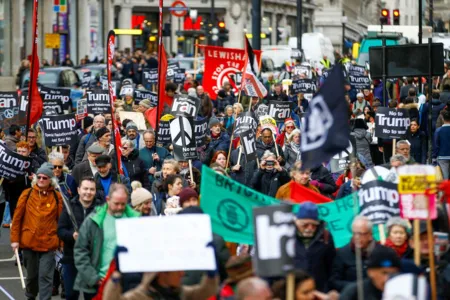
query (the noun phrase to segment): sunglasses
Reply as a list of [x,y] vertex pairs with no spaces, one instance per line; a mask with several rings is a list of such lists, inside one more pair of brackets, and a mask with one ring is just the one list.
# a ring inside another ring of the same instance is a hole
[[286,126],[287,129],[294,129],[296,127],[294,126]]
[[319,225],[315,223],[302,223],[299,225],[305,228],[311,227],[314,228],[315,228]]
[[124,150],[128,150],[130,148],[126,147],[121,148]]
[[49,177],[43,176],[37,176],[37,179],[40,180],[49,180]]
[[63,166],[59,165],[54,165],[52,166],[56,169],[63,169]]

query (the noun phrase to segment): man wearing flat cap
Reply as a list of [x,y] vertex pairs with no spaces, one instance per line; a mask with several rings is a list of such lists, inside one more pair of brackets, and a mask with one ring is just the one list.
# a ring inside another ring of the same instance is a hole
[[87,159],[80,163],[75,166],[72,171],[72,175],[77,183],[78,186],[82,178],[87,177],[93,177],[98,172],[97,167],[95,163],[95,159],[103,153],[104,149],[98,145],[92,144],[87,150]]
[[110,189],[110,186],[115,183],[122,183],[128,188],[128,192],[131,194],[132,188],[131,190],[130,180],[129,178],[119,174],[116,171],[112,170],[112,160],[110,156],[106,155],[99,155],[95,160],[95,162],[98,172],[95,174],[94,179],[96,183],[97,195],[100,198],[104,201],[106,201],[106,198]]

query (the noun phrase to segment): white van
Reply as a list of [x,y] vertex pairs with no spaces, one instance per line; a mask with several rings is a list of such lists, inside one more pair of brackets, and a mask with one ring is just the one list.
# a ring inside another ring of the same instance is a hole
[[287,45],[265,45],[267,46],[262,46],[262,57],[265,58],[269,58],[273,61],[274,65],[274,67],[278,69],[282,68],[285,64],[286,61],[291,61],[292,48]]
[[[334,49],[330,39],[321,33],[304,33],[302,36],[302,46],[306,61],[310,61],[314,66],[322,60],[323,56],[327,56],[327,57],[333,65],[335,62],[334,53]],[[297,37],[290,37],[288,43],[291,48],[297,48]]]

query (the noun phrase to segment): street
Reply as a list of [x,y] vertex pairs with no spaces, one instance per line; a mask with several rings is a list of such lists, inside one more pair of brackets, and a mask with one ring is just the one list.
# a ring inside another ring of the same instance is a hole
[[[19,272],[17,267],[14,262],[9,240],[9,229],[1,228],[0,241],[0,299],[12,299],[19,300],[26,299],[24,291],[21,287]],[[51,299],[63,299],[59,296],[55,296]],[[23,267],[24,276],[26,276],[26,271]],[[9,261],[3,261],[9,259]]]

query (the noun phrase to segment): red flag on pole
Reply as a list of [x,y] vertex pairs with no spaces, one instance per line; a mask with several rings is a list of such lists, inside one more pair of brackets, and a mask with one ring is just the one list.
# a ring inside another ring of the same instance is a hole
[[256,58],[256,56],[246,36],[244,36],[245,40],[245,59],[243,77],[242,83],[242,87],[248,96],[262,98],[264,98],[268,93],[264,85],[259,81],[257,77],[259,72],[259,63]]
[[121,161],[121,152],[122,146],[121,142],[120,127],[115,119],[114,108],[114,88],[111,81],[112,77],[111,72],[112,66],[115,50],[115,33],[112,29],[108,34],[107,45],[107,70],[108,86],[110,102],[111,109],[112,127],[114,139],[117,167],[118,172],[122,175],[124,174]]
[[29,101],[27,109],[27,131],[30,126],[35,123],[41,118],[43,110],[43,103],[39,93],[37,84],[39,69],[39,58],[37,53],[38,49],[38,44],[37,46],[38,38],[38,0],[34,0],[33,9],[33,39],[31,61],[30,79],[30,83],[28,91],[28,97]]
[[156,119],[156,131],[155,129],[156,139],[157,139],[159,128],[159,121],[161,117],[162,113],[164,109],[164,105],[166,104],[170,106],[172,105],[171,101],[168,98],[165,93],[166,78],[167,70],[167,59],[165,49],[162,40],[162,31],[163,15],[162,11],[163,7],[163,0],[159,0],[159,16],[158,39],[158,85],[159,83],[158,92],[158,99]]
[[301,185],[293,181],[290,182],[291,191],[291,195],[290,200],[293,202],[298,203],[302,203],[307,201],[312,202],[316,204],[320,204],[325,203],[332,202],[332,200]]

